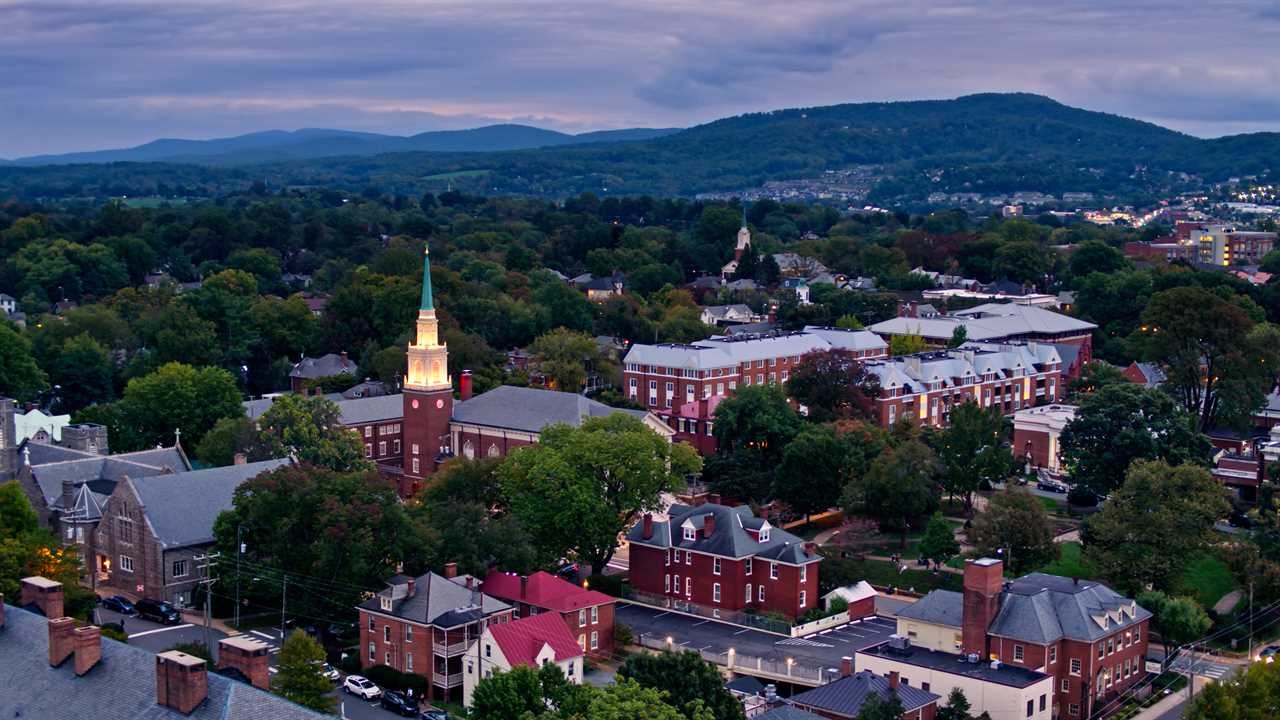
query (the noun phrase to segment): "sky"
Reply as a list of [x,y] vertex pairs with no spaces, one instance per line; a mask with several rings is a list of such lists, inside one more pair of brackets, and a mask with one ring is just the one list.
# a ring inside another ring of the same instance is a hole
[[894,0],[130,0],[0,0],[0,157],[132,146],[160,137],[211,138],[269,129],[322,127],[404,134],[512,121],[571,132],[624,127],[684,127],[743,112],[865,101],[949,98],[975,92],[1022,91],[1044,94],[1071,105],[1136,117],[1204,137],[1280,128],[1280,3],[1242,0],[1036,0],[977,2]]

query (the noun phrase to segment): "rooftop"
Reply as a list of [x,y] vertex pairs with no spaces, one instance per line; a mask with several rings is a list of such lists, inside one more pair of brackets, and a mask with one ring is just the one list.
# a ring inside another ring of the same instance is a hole
[[620,412],[643,418],[648,412],[615,408],[575,393],[502,385],[463,402],[455,402],[452,419],[456,422],[537,433],[547,426],[558,423],[580,426],[587,419],[607,416]]
[[563,620],[555,614],[538,614],[507,623],[498,623],[489,626],[488,630],[505,657],[511,665],[537,666],[537,659],[543,648],[549,646],[554,654],[554,662],[561,662],[584,654]]
[[920,647],[895,648],[889,643],[884,643],[858,651],[858,653],[892,660],[919,667],[1012,687],[1025,688],[1050,676],[1043,673],[1002,663],[995,663],[987,661],[971,662],[963,655],[937,651]]
[[889,680],[868,671],[861,671],[791,697],[793,703],[806,709],[811,708],[843,717],[856,718],[867,699],[873,693],[886,698],[891,691],[896,693],[905,711],[912,711],[938,701],[941,696],[903,683],[895,690],[890,687]]
[[544,571],[534,572],[523,582],[519,574],[493,571],[484,579],[482,590],[487,594],[508,602],[519,602],[559,612],[570,612],[589,607],[613,603],[616,599],[603,593],[586,589]]
[[[478,583],[470,589],[460,582],[434,573],[427,573],[413,580],[413,594],[409,593],[409,577],[395,576],[387,581],[387,588],[360,604],[357,608],[389,615],[424,625],[435,625],[439,627],[454,627],[467,624],[496,613],[512,609],[510,605],[480,591]],[[385,606],[383,599],[390,601]]]
[[[729,507],[713,503],[707,503],[697,506],[673,505],[668,512],[667,521],[653,520],[651,537],[644,538],[644,522],[638,523],[628,532],[628,541],[649,546],[689,549],[730,558],[754,557],[794,564],[802,564],[822,559],[820,555],[808,551],[804,540],[780,528],[770,526],[767,520],[754,516],[749,506]],[[684,529],[693,530],[693,539],[685,539]],[[758,539],[765,530],[769,534],[763,542]],[[712,527],[709,535],[706,531],[709,523]]]

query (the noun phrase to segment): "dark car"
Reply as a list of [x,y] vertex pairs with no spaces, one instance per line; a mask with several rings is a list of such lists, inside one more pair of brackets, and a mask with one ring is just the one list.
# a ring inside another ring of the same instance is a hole
[[1071,489],[1066,485],[1056,480],[1050,479],[1042,479],[1037,482],[1036,487],[1040,490],[1057,493],[1066,493]]
[[136,603],[135,607],[138,615],[141,618],[168,625],[175,625],[181,623],[181,613],[169,603],[165,601],[150,599],[142,599]]
[[403,717],[418,717],[418,712],[415,703],[407,698],[401,693],[393,691],[384,691],[380,701],[381,707],[389,710]]
[[447,711],[436,709],[430,709],[428,710],[424,710],[420,715],[420,720],[450,720]]
[[121,595],[112,595],[114,596],[104,597],[99,599],[99,603],[103,608],[117,612],[123,615],[133,615],[137,614],[137,610],[133,602]]
[[575,562],[565,562],[557,569],[556,573],[559,577],[573,581],[576,581],[580,570],[579,564]]
[[1233,527],[1251,529],[1254,524],[1252,519],[1245,513],[1237,510],[1230,513],[1227,519],[1228,524]]

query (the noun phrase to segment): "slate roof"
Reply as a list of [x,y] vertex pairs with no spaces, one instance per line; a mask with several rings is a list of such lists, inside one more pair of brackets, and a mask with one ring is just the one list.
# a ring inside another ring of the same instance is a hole
[[648,414],[644,411],[634,411],[615,408],[577,394],[504,385],[500,386],[462,402],[455,402],[452,420],[456,422],[535,433],[552,424],[563,423],[578,427],[585,420],[596,417],[605,417],[622,411],[641,419]]
[[945,389],[979,381],[985,375],[992,372],[997,380],[1018,377],[1019,371],[1029,374],[1040,371],[1048,364],[1058,363],[1061,371],[1061,359],[1052,343],[1023,343],[1010,345],[970,342],[956,349],[931,351],[909,355],[869,361],[865,364],[866,371],[877,376],[881,388],[904,388],[909,394],[924,391],[930,382],[941,382]]
[[1157,364],[1148,362],[1134,362],[1135,365],[1147,381],[1143,384],[1147,388],[1154,388],[1159,386],[1167,380],[1167,375]]
[[182,720],[308,720],[329,717],[303,708],[280,697],[211,672],[207,675],[208,698],[189,715],[156,704],[155,655],[144,649],[102,637],[102,659],[83,677],[75,676],[72,658],[55,668],[49,666],[47,620],[42,616],[16,607],[5,606],[6,624],[0,635],[0,717],[48,720]]
[[962,627],[963,595],[959,592],[944,590],[933,590],[915,602],[898,611],[897,617],[916,620],[927,623],[957,628]]
[[[160,448],[107,456],[37,443],[27,443],[26,448],[30,450],[31,474],[50,508],[61,508],[62,486],[65,481],[74,485],[91,484],[96,492],[109,496],[117,482],[125,477],[141,477],[189,470],[190,466],[184,454],[178,447]],[[50,461],[38,463],[37,458]]]
[[1065,315],[1038,307],[1009,303],[987,303],[978,306],[931,318],[895,317],[873,325],[867,329],[881,335],[916,334],[932,339],[949,339],[957,326],[964,325],[969,340],[997,340],[1014,337],[1038,334],[1085,333],[1096,329],[1096,325]]
[[1091,642],[1114,633],[1117,628],[1133,626],[1151,617],[1151,613],[1101,583],[1033,572],[1013,581],[1002,595],[1000,609],[988,630],[990,634],[1042,644],[1063,638]]
[[[474,589],[469,589],[462,584],[434,573],[428,573],[415,578],[415,593],[410,597],[407,593],[407,578],[397,577],[388,582],[388,587],[356,607],[388,615],[424,625],[435,625],[439,627],[454,627],[512,608],[509,604]],[[390,610],[384,610],[381,601],[385,597],[392,599]]]
[[[632,527],[627,536],[630,542],[653,547],[689,549],[733,559],[752,557],[794,564],[800,564],[821,560],[821,555],[806,553],[804,540],[780,528],[770,526],[768,539],[765,543],[758,542],[749,530],[759,532],[767,523],[766,519],[754,517],[749,506],[729,507],[713,503],[706,503],[698,506],[673,505],[668,512],[668,521],[653,520],[653,535],[647,539],[643,538],[643,521]],[[714,515],[714,529],[709,537],[703,536],[708,515]],[[695,540],[685,540],[683,530],[686,524],[695,530]]]
[[616,599],[598,591],[588,590],[544,571],[539,571],[529,575],[522,596],[521,591],[521,578],[519,574],[491,571],[480,586],[484,593],[511,603],[518,602],[563,613],[606,604],[614,603]]
[[343,355],[335,353],[330,353],[318,358],[303,357],[299,363],[295,364],[290,373],[290,377],[303,378],[319,378],[330,377],[345,374],[354,374],[357,369],[356,363]]
[[764,684],[758,679],[752,676],[744,675],[736,678],[725,684],[725,688],[730,691],[740,693],[747,695],[756,695],[764,692]]
[[784,704],[772,709],[765,713],[756,717],[754,720],[826,720],[820,716],[814,714],[800,709],[793,706]]
[[[403,397],[400,393],[348,398],[340,393],[331,393],[324,396],[338,407],[340,424],[350,426],[393,420],[403,417]],[[246,415],[252,420],[261,416],[274,404],[275,397],[265,397],[242,402]]]
[[703,314],[717,320],[724,319],[731,314],[738,315],[753,316],[754,314],[748,306],[744,304],[730,304],[728,305],[720,305],[704,306],[702,309]]
[[231,508],[235,490],[243,483],[261,473],[292,463],[291,459],[277,459],[164,475],[127,479],[144,510],[144,515],[162,548],[169,549],[212,542],[214,521],[220,513]]
[[510,622],[490,625],[488,629],[495,643],[499,646],[503,655],[512,666],[537,667],[537,657],[544,647],[549,645],[554,653],[554,661],[558,663],[584,654],[563,620],[557,615],[548,613],[531,616]]
[[[888,679],[865,670],[791,697],[791,702],[804,708],[811,708],[847,718],[856,718],[865,702],[872,693],[886,698],[891,691]],[[909,712],[937,702],[940,696],[909,685],[901,684],[896,691],[904,710]]]
[[801,356],[809,352],[838,348],[857,350],[887,348],[885,341],[873,332],[809,326],[802,331],[755,334],[732,332],[727,336],[718,336],[685,344],[633,345],[625,358],[625,363],[691,369],[731,368],[743,363],[772,358]]

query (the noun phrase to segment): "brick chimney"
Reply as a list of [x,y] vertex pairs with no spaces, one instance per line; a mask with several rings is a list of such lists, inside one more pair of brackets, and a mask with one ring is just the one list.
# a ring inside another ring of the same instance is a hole
[[207,668],[204,660],[178,651],[167,651],[156,656],[157,703],[162,706],[171,708],[188,715],[207,698],[208,690]]
[[712,504],[721,504],[721,495],[718,493],[708,493],[706,496],[706,502]]
[[77,676],[83,676],[101,660],[102,650],[100,629],[94,625],[75,628],[72,634],[74,649],[74,668]]
[[962,647],[965,654],[976,653],[984,660],[987,656],[987,632],[999,609],[1000,594],[1003,588],[1003,564],[1001,560],[988,558],[966,560],[963,583],[962,632]]
[[458,567],[456,562],[445,563],[444,570],[444,577],[449,578],[456,578]]
[[472,398],[472,371],[468,369],[462,371],[459,381],[459,390],[460,400],[464,402]]
[[269,667],[270,648],[266,643],[242,635],[219,640],[217,666],[219,670],[229,667],[233,667],[245,675],[253,686],[265,690],[270,690]]
[[716,517],[714,513],[708,513],[704,518],[704,523],[703,532],[704,538],[708,538],[712,537],[715,531]]
[[25,607],[34,603],[46,617],[51,619],[64,617],[63,592],[62,584],[39,576],[33,576],[21,579],[21,592],[20,605]]
[[247,457],[245,453],[235,453],[234,458],[234,465],[247,465]]
[[853,669],[853,659],[849,656],[845,656],[841,658],[840,673],[840,677],[848,677],[852,675]]
[[48,644],[49,664],[54,667],[59,666],[75,652],[75,642],[73,636],[75,629],[75,621],[68,617],[59,617],[48,621]]
[[891,689],[896,691],[900,685],[900,677],[898,671],[894,670],[889,672],[888,677],[889,685]]
[[411,598],[415,596],[416,592],[416,582],[415,578],[410,577],[407,581],[407,592],[406,597]]
[[643,539],[647,540],[652,538],[653,534],[653,517],[651,513],[645,513],[642,520],[642,531],[641,535]]
[[520,577],[520,598],[524,599],[527,595],[528,576],[522,575]]

